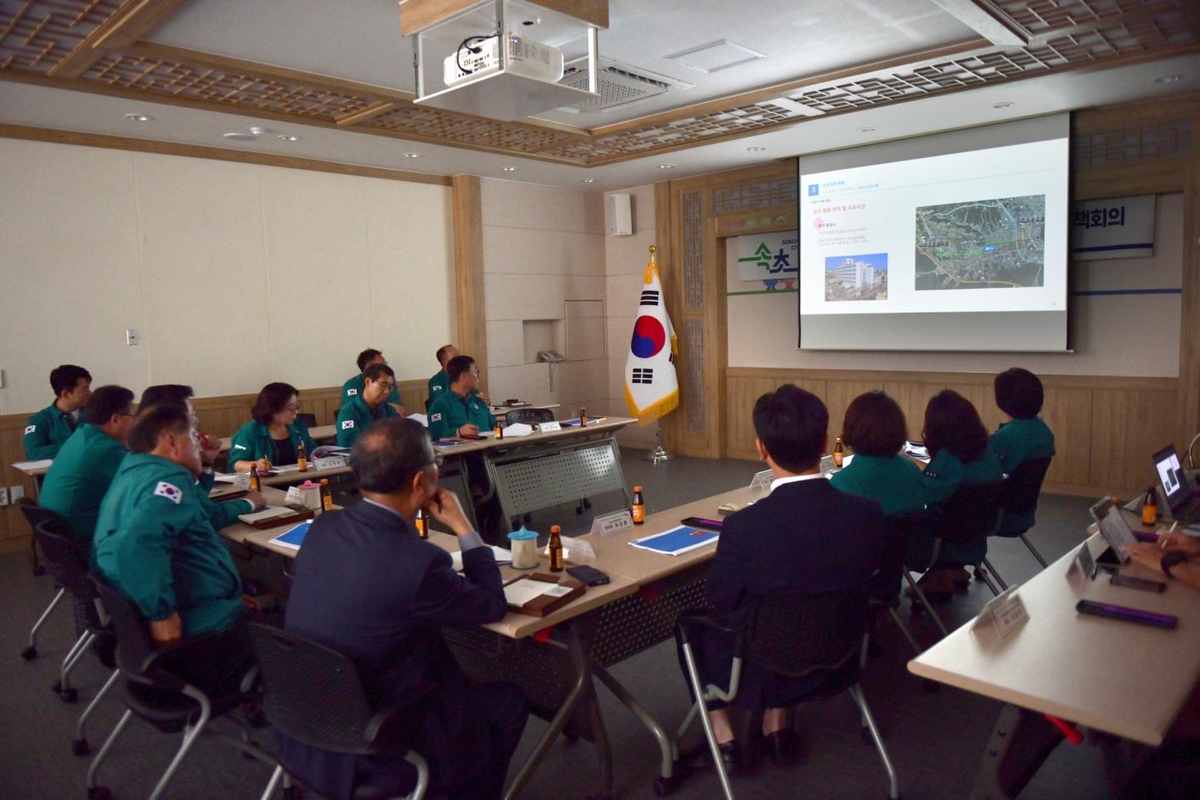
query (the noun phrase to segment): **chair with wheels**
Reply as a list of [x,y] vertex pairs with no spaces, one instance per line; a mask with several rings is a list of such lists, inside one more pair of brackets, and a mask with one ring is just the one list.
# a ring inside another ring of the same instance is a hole
[[[986,557],[988,537],[994,533],[999,522],[1004,486],[1002,481],[960,487],[941,508],[932,511],[936,536],[929,562],[925,570],[973,566],[976,578],[985,582],[993,593],[998,595],[1000,591],[992,579],[993,574],[1003,588],[1007,588]],[[915,604],[911,607],[915,611],[920,607]]]
[[[264,691],[264,711],[268,720],[283,735],[309,746],[334,753],[353,755],[370,755],[390,753],[386,746],[376,740],[386,724],[403,711],[396,708],[371,709],[354,663],[343,654],[293,633],[260,624],[250,624],[250,630],[261,671]],[[412,764],[416,773],[416,785],[406,798],[420,800],[428,787],[429,775],[425,759],[413,750],[401,749],[393,754]],[[304,776],[291,773],[285,763],[279,763],[261,797],[268,800],[281,781],[304,780]],[[355,787],[353,798],[377,797],[372,786]]]
[[[859,710],[861,724],[880,755],[889,779],[889,798],[899,798],[899,784],[884,743],[860,687],[861,660],[860,655],[869,626],[869,587],[863,584],[844,590],[813,595],[795,594],[766,595],[758,599],[758,605],[747,628],[731,630],[709,615],[684,612],[676,621],[675,633],[683,652],[689,682],[697,701],[689,710],[676,736],[681,739],[694,717],[699,716],[726,799],[733,800],[732,789],[704,703],[716,699],[736,703],[743,666],[747,662],[779,675],[805,679],[810,688],[788,701],[791,706],[849,692]],[[735,635],[735,652],[728,690],[712,684],[702,685],[692,641],[701,627],[721,630]]]
[[[37,644],[37,635],[62,600],[66,595],[66,589],[56,581],[55,595],[31,629],[28,644],[21,652],[22,659],[31,660],[36,659],[38,655]],[[62,517],[55,512],[41,507],[31,499],[25,497],[16,502],[26,519],[32,532],[40,521],[50,519],[66,524]],[[30,547],[35,565],[34,574],[39,576],[45,573],[45,568],[38,560],[38,545],[36,535],[31,535]]]
[[112,792],[97,783],[98,770],[134,714],[164,733],[184,732],[181,746],[151,793],[150,800],[158,800],[196,740],[202,735],[219,735],[222,740],[271,767],[277,766],[275,759],[250,741],[248,724],[243,721],[238,735],[216,734],[208,728],[210,721],[241,707],[249,698],[255,670],[250,670],[239,689],[222,696],[210,696],[171,674],[163,665],[164,656],[186,649],[204,636],[156,648],[151,639],[146,621],[134,604],[93,574],[91,579],[113,623],[117,640],[118,688],[126,710],[90,765],[86,780],[89,800],[111,800]]
[[998,530],[994,535],[1007,538],[1019,538],[1044,569],[1048,563],[1028,539],[1026,533],[1033,525],[1042,484],[1052,461],[1051,457],[1027,459],[1020,463],[1005,480],[1002,501],[1002,514]]

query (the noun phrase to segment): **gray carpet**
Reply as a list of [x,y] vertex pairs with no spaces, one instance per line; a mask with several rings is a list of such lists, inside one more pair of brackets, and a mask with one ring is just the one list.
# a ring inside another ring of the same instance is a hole
[[[39,637],[40,658],[29,662],[18,657],[32,623],[53,594],[50,577],[32,577],[24,552],[0,556],[0,568],[9,612],[0,619],[0,720],[4,745],[0,749],[0,796],[7,798],[83,798],[88,757],[72,756],[69,744],[76,717],[106,678],[103,668],[90,655],[74,675],[81,702],[66,706],[49,689],[74,631],[69,608],[60,608]],[[897,769],[904,798],[966,798],[999,704],[946,687],[931,694],[904,668],[912,653],[894,625],[886,621],[876,636],[882,652],[870,660],[862,683]],[[844,696],[800,709],[797,719],[803,758],[788,770],[765,766],[734,783],[739,798],[819,797],[824,798],[886,797],[886,775],[874,749],[861,740],[852,700]],[[644,485],[649,513],[746,484],[760,465],[754,462],[679,459],[653,467],[632,449],[623,455],[627,480]],[[176,798],[253,798],[260,794],[270,770],[215,742],[199,741],[167,793]],[[178,745],[178,736],[166,736],[134,720],[102,770],[101,779],[120,798],[146,797]],[[615,762],[614,795],[625,798],[653,797],[651,783],[658,771],[656,743],[632,716],[601,688],[604,717],[613,746]],[[666,643],[617,665],[612,672],[669,728],[676,726],[686,710],[687,698],[672,644]],[[1115,748],[1061,745],[1023,794],[1022,798],[1093,798],[1110,796],[1105,765]],[[590,743],[559,741],[524,796],[532,798],[578,798],[595,791],[596,755]],[[1047,559],[1058,558],[1080,540],[1087,523],[1088,499],[1044,494],[1032,538]],[[990,558],[1006,580],[1020,582],[1034,575],[1038,565],[1019,541],[999,540],[991,546]],[[943,616],[956,626],[970,619],[991,595],[984,585],[973,581],[968,594],[957,596]],[[119,700],[108,700],[89,723],[89,738],[95,752],[119,716]],[[709,799],[720,794],[712,772],[697,772],[672,797]],[[532,719],[514,763],[522,762],[546,723]],[[931,620],[918,616],[912,627],[925,647],[938,638]],[[907,601],[900,614],[910,620]],[[586,524],[586,514],[571,526]]]

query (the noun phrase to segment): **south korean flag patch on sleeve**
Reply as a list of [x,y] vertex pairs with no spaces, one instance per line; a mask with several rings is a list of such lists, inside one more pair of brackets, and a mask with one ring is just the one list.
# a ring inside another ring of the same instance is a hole
[[24,434],[27,435],[36,432],[37,426],[35,425],[29,425],[24,430]]
[[442,413],[437,413],[430,416],[430,422],[439,422],[442,418]]
[[180,490],[174,485],[164,481],[160,481],[157,485],[153,493],[156,496],[160,496],[168,498],[177,505],[181,502],[182,494]]
[[346,391],[346,396],[357,396],[359,391],[355,388],[351,388]]
[[352,429],[356,426],[353,420],[344,420],[341,424],[341,429],[344,430]]

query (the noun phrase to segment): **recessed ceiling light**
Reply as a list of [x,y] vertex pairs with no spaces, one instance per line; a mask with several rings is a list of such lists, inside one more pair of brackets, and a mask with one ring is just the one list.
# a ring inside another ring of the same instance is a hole
[[296,142],[300,140],[300,137],[293,135],[281,134],[276,137],[283,141],[288,142]]
[[594,183],[596,179],[590,178],[586,178],[581,180],[583,181],[581,182],[588,183]]
[[860,133],[871,133],[876,132],[877,128],[872,126],[866,126],[856,129]]
[[660,169],[671,169],[675,168],[675,165],[671,164],[662,164],[657,166]]
[[135,113],[124,114],[126,120],[137,122],[148,122],[153,120],[153,117],[148,115]]
[[745,148],[749,152],[762,152],[766,150],[766,148],[762,146],[753,146]]
[[420,154],[415,152],[406,152],[402,154],[404,158],[409,158],[411,159],[420,157]]
[[1180,81],[1184,78],[1182,74],[1173,74],[1171,75],[1161,76],[1154,79],[1154,83],[1165,84],[1172,83]]
[[1000,110],[1009,108],[1014,106],[1016,103],[1006,101],[1002,102],[993,103],[991,106],[992,109]]
[[505,166],[507,167],[503,167],[503,171],[508,172],[514,172],[518,169],[517,168],[513,166]]
[[254,134],[240,131],[234,131],[223,134],[223,137],[230,140],[239,141],[253,141],[257,138]]

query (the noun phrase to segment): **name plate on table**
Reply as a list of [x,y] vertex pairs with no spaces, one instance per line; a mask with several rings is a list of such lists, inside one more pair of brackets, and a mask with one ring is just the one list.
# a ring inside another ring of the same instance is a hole
[[634,525],[630,511],[622,510],[595,518],[590,533],[605,537],[624,531],[633,529]]
[[319,458],[312,460],[312,465],[315,470],[321,470],[341,468],[348,465],[348,459],[340,456],[329,456],[331,457]]
[[539,424],[537,429],[541,433],[556,432],[562,430],[560,422],[556,421],[547,421]]
[[773,471],[769,469],[758,472],[754,476],[749,487],[752,490],[758,490],[764,492],[769,492],[772,483],[775,478]]
[[1004,639],[1030,618],[1022,601],[1015,591],[1019,587],[1013,586],[986,604],[972,627],[978,627],[983,624],[990,623],[1000,638]]

